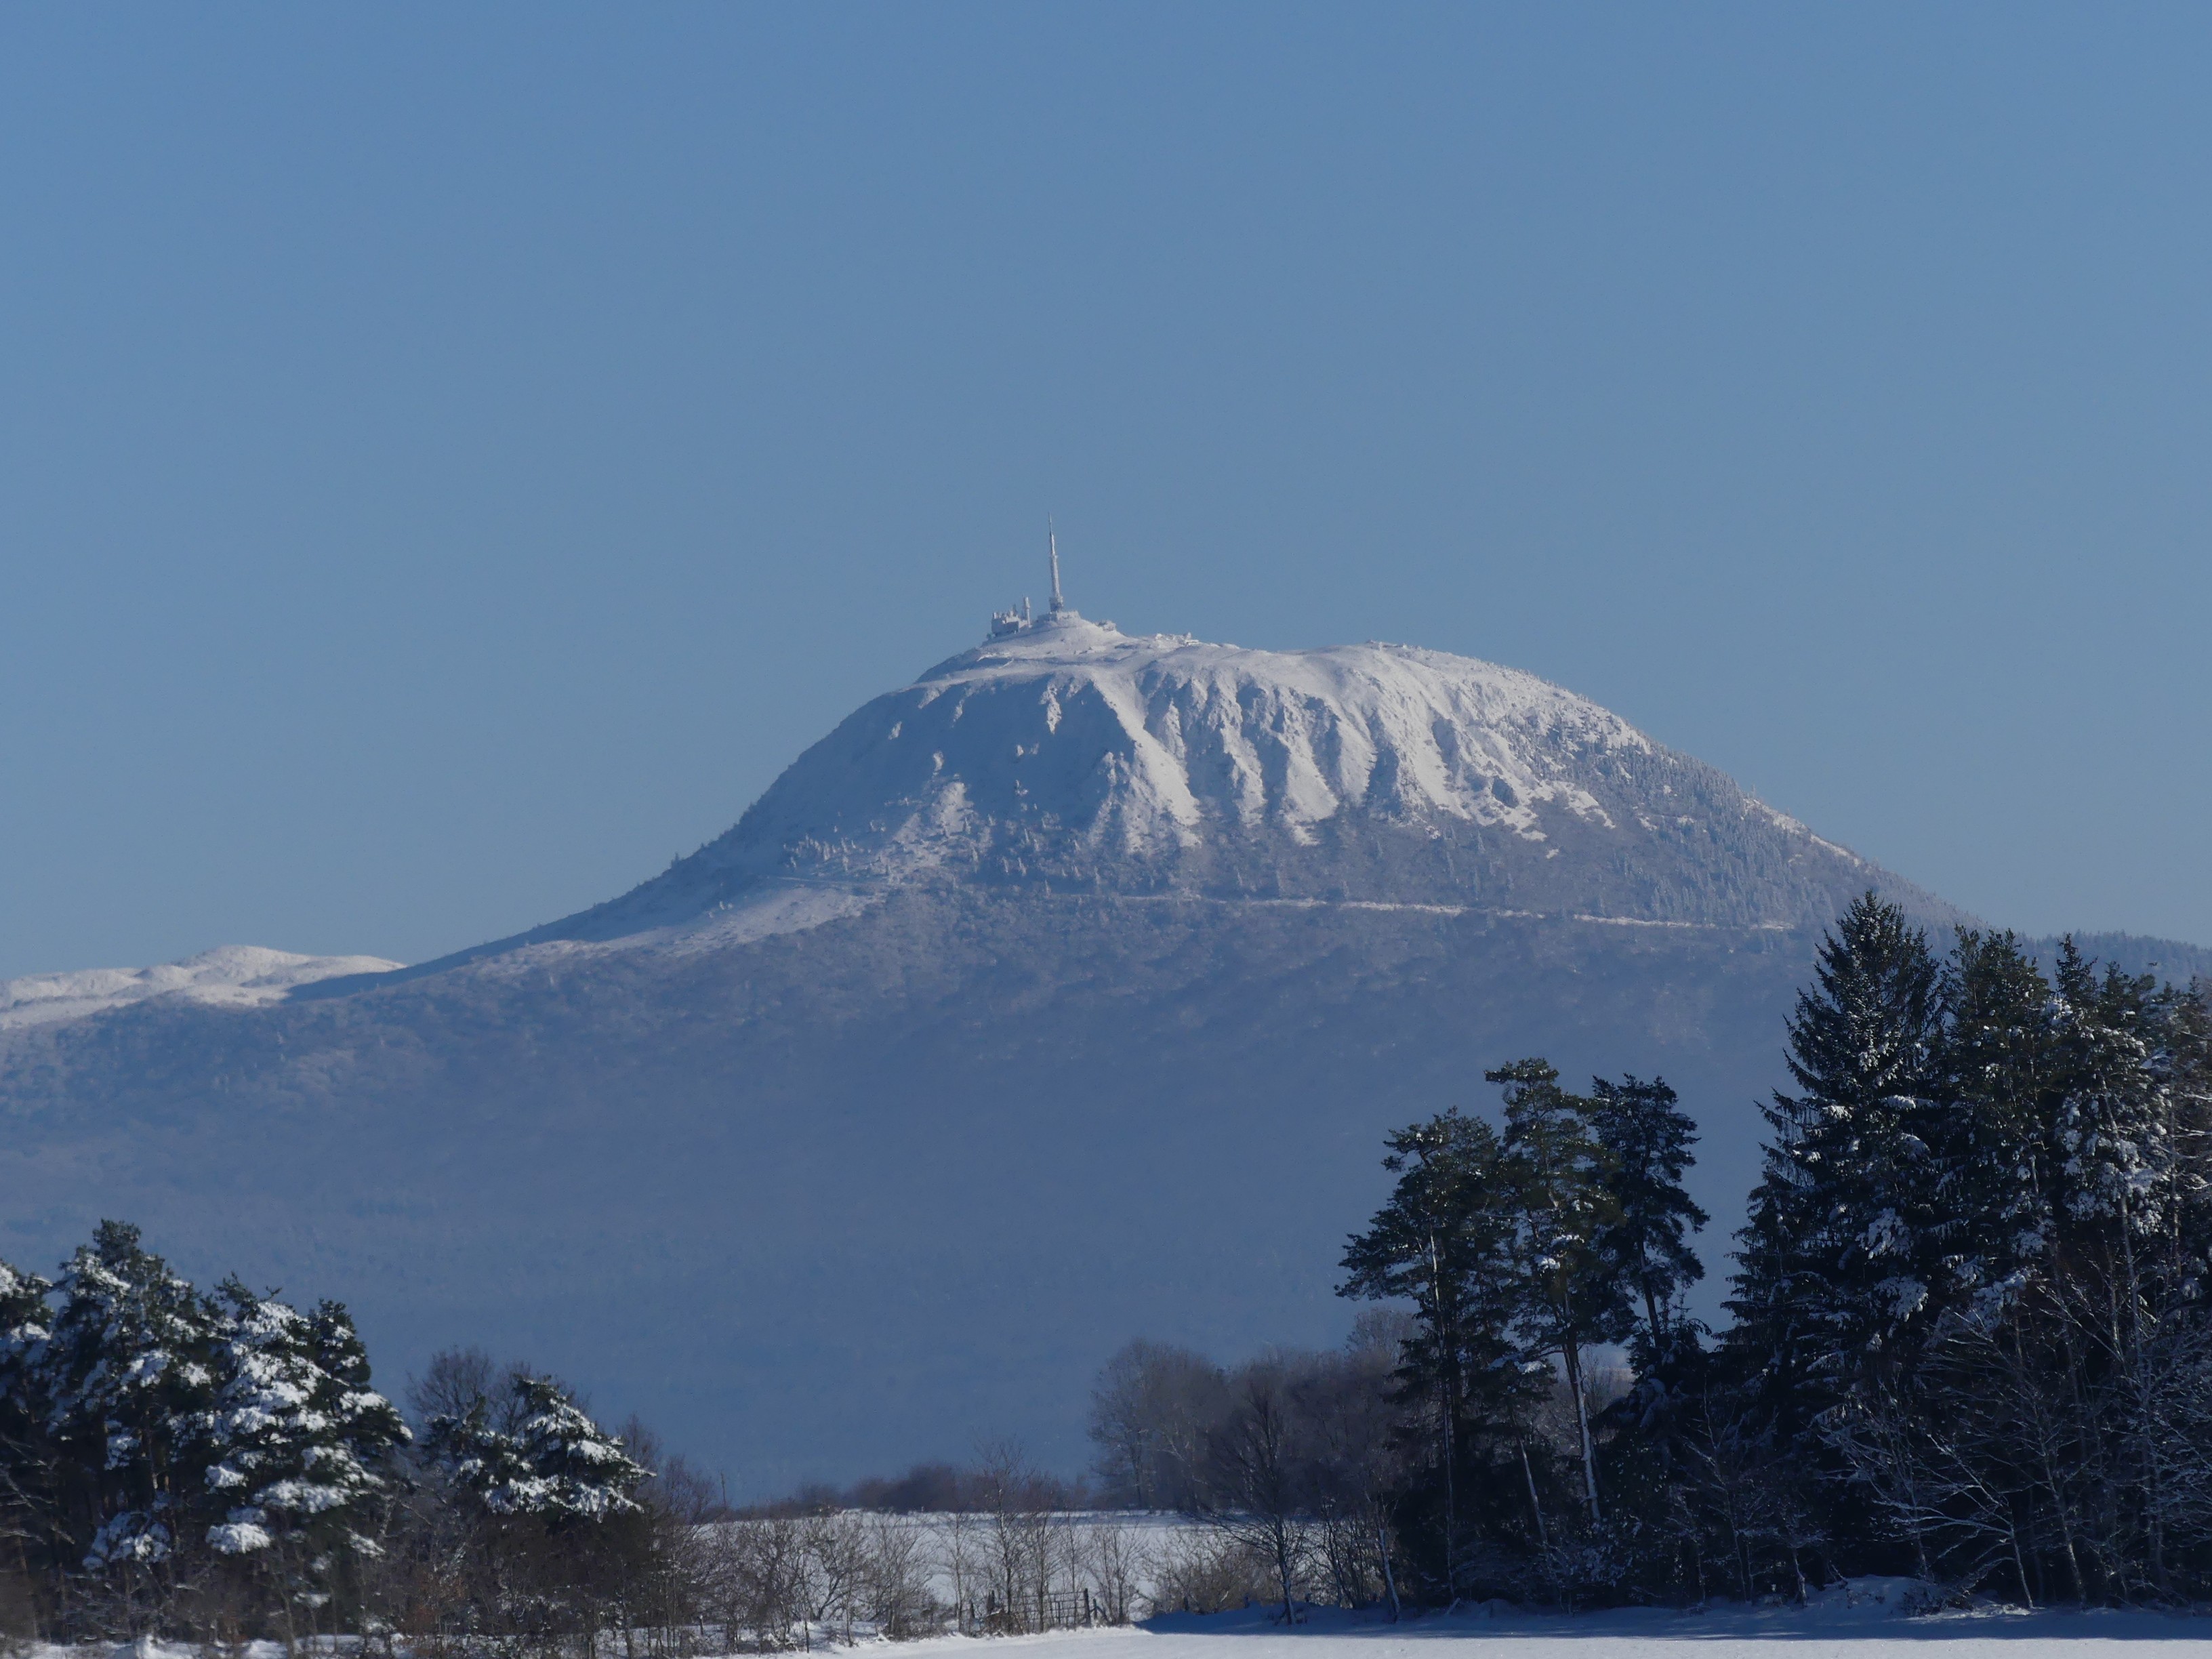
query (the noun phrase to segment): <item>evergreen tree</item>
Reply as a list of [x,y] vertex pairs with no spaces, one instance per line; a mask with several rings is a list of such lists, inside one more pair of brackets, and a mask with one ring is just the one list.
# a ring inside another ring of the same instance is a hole
[[1942,976],[1943,1035],[1941,1093],[1948,1105],[1934,1133],[1936,1212],[1928,1231],[1940,1275],[1936,1293],[1942,1304],[1996,1310],[2021,1295],[2051,1248],[2054,1179],[2051,1138],[2059,1069],[2050,988],[2013,934],[1961,929]]
[[12,1537],[45,1547],[53,1540],[46,1535],[52,1504],[55,1472],[46,1436],[47,1407],[37,1364],[50,1334],[52,1283],[0,1261],[0,1538]]
[[2203,1425],[2185,1410],[2203,1367],[2185,1358],[2207,1340],[2195,1290],[2203,1269],[2189,1259],[2190,1212],[2203,1201],[2194,1169],[2183,1154],[2181,1106],[2172,1091],[2166,1005],[2154,994],[2154,981],[2110,969],[2100,978],[2069,939],[2063,942],[2054,972],[2054,1015],[2061,1078],[2055,1129],[2057,1196],[2056,1224],[2063,1269],[2057,1306],[2075,1390],[2090,1404],[2082,1438],[2099,1452],[2103,1480],[2087,1524],[2096,1576],[2107,1585],[2124,1584],[2124,1563],[2139,1558],[2152,1585],[2167,1590],[2172,1532],[2187,1513],[2186,1488],[2202,1485]]
[[[0,1264],[0,1638],[21,1634],[27,1608],[65,1639],[124,1635],[214,1642],[379,1634],[374,1607],[428,1621],[419,1638],[514,1641],[532,1651],[592,1650],[605,1630],[670,1632],[698,1620],[693,1559],[668,1504],[639,1500],[649,1472],[553,1380],[514,1373],[494,1401],[489,1363],[432,1367],[440,1397],[455,1403],[419,1480],[399,1480],[394,1455],[410,1437],[397,1412],[374,1388],[367,1353],[343,1306],[325,1301],[307,1314],[230,1278],[204,1298],[120,1223],[108,1222],[68,1262],[57,1285]],[[697,1514],[707,1492],[677,1462],[671,1472]]]
[[1613,1170],[1591,1125],[1589,1103],[1559,1088],[1557,1070],[1539,1058],[1486,1073],[1486,1080],[1504,1086],[1505,1128],[1501,1151],[1514,1228],[1510,1244],[1516,1284],[1516,1327],[1526,1353],[1558,1358],[1569,1389],[1577,1430],[1585,1502],[1593,1522],[1601,1520],[1583,1350],[1590,1344],[1625,1340],[1633,1321],[1623,1283],[1609,1268],[1603,1241],[1622,1218],[1609,1189]]
[[1820,950],[1814,989],[1800,994],[1788,1030],[1788,1066],[1801,1093],[1778,1094],[1764,1112],[1774,1133],[1743,1231],[1732,1310],[1740,1325],[1735,1339],[1771,1393],[1787,1396],[1799,1421],[1879,1371],[1895,1370],[1899,1343],[1928,1308],[1940,1249],[1938,1175],[1932,1144],[1942,1139],[1941,1009],[1937,967],[1922,933],[1871,892],[1853,903]]
[[1612,1506],[1628,1518],[1616,1534],[1662,1574],[1680,1573],[1685,1584],[1699,1584],[1703,1569],[1692,1490],[1698,1463],[1691,1441],[1695,1408],[1711,1387],[1711,1362],[1699,1343],[1700,1325],[1682,1313],[1679,1298],[1705,1271],[1688,1237],[1709,1218],[1681,1186],[1697,1137],[1694,1125],[1664,1081],[1627,1076],[1617,1083],[1594,1078],[1587,1107],[1590,1125],[1604,1153],[1602,1178],[1615,1212],[1597,1239],[1601,1270],[1644,1316],[1630,1343],[1634,1385],[1598,1419],[1612,1433],[1612,1443],[1601,1466],[1613,1494]]
[[60,1306],[35,1362],[34,1387],[47,1406],[47,1436],[61,1465],[63,1522],[90,1571],[156,1567],[169,1558],[206,1492],[198,1426],[212,1398],[214,1330],[209,1308],[190,1284],[141,1247],[137,1227],[103,1220],[90,1243],[74,1253],[58,1285]]
[[[2212,1585],[2212,1010],[2199,987],[2185,993],[2089,963],[2069,941],[2048,981],[2011,935],[1964,930],[1941,968],[1899,913],[1869,896],[1838,921],[1788,1026],[1793,1089],[1774,1097],[1765,1167],[1742,1232],[1732,1307],[1738,1322],[1710,1354],[1674,1304],[1698,1267],[1689,1236],[1698,1214],[1681,1189],[1692,1130],[1664,1085],[1629,1078],[1571,1097],[1540,1060],[1490,1073],[1507,1091],[1502,1137],[1449,1115],[1393,1139],[1399,1193],[1347,1255],[1347,1293],[1413,1297],[1424,1310],[1405,1375],[1445,1388],[1445,1355],[1476,1347],[1441,1330],[1479,1331],[1496,1374],[1540,1385],[1556,1364],[1575,1403],[1585,1500],[1601,1528],[1545,1534],[1537,1458],[1524,1465],[1545,1583],[1705,1593],[1709,1565],[1741,1595],[1809,1587],[1833,1571],[1898,1571],[1905,1544],[1921,1575],[1954,1584],[2012,1586],[2023,1600],[2180,1601]],[[1633,1328],[1637,1387],[1607,1410],[1603,1463],[1592,1455],[1581,1350]]]
[[[1893,1427],[1910,1419],[1916,1357],[1934,1326],[1943,1249],[1939,1146],[1946,1132],[1941,986],[1938,967],[1922,933],[1870,892],[1853,903],[1820,946],[1814,987],[1800,994],[1788,1025],[1787,1062],[1798,1093],[1778,1093],[1764,1112],[1772,1133],[1740,1243],[1725,1356],[1738,1384],[1727,1425],[1715,1426],[1714,1443],[1740,1448],[1793,1580],[1803,1589],[1802,1551],[1837,1534],[1865,1534],[1877,1525],[1856,1499],[1911,1484],[1912,1472]],[[1926,1571],[1924,1528],[1913,1517],[1900,1528]]]
[[2152,1000],[2152,1014],[2158,1036],[2160,1072],[2172,1118],[2172,1137],[2176,1149],[2179,1200],[2176,1243],[2185,1277],[2176,1288],[2194,1300],[2212,1292],[2212,984],[2200,979],[2185,989],[2166,987]]
[[621,1440],[600,1429],[562,1385],[552,1378],[522,1375],[514,1378],[513,1429],[494,1427],[487,1399],[476,1401],[465,1416],[440,1416],[432,1420],[427,1443],[431,1455],[494,1516],[538,1516],[555,1527],[636,1511],[630,1492],[650,1474],[624,1452]]
[[2056,1121],[2060,1228],[2078,1244],[2111,1253],[2131,1280],[2137,1251],[2174,1231],[2190,1182],[2180,1153],[2177,1107],[2166,1086],[2151,978],[2126,976],[2114,967],[2100,979],[2069,937],[2062,944],[2054,976],[2054,1009],[2061,1091]]
[[1454,1109],[1389,1134],[1384,1167],[1399,1176],[1390,1198],[1364,1232],[1350,1239],[1342,1264],[1348,1275],[1338,1294],[1353,1298],[1409,1300],[1414,1307],[1414,1335],[1404,1344],[1397,1376],[1401,1399],[1420,1404],[1433,1431],[1431,1468],[1441,1488],[1443,1581],[1447,1593],[1455,1596],[1464,1494],[1461,1492],[1474,1438],[1488,1431],[1510,1433],[1529,1400],[1532,1379],[1516,1363],[1508,1330],[1512,1316],[1510,1230],[1502,1148],[1490,1126]]
[[206,1529],[207,1542],[220,1554],[252,1558],[276,1586],[289,1624],[294,1605],[325,1599],[331,1575],[343,1556],[376,1547],[368,1536],[386,1492],[390,1455],[410,1437],[395,1407],[369,1387],[366,1355],[343,1306],[325,1302],[310,1317],[276,1300],[259,1298],[234,1277],[216,1291],[216,1395],[203,1423],[209,1492],[225,1510]]
[[53,1289],[52,1282],[0,1261],[0,1401],[21,1404],[15,1391],[28,1386],[27,1364],[47,1337],[51,1312],[47,1300]]
[[1604,1156],[1602,1181],[1615,1214],[1596,1239],[1604,1272],[1644,1310],[1645,1322],[1638,1340],[1650,1365],[1671,1347],[1670,1337],[1680,1317],[1676,1304],[1684,1290],[1704,1278],[1705,1268],[1687,1238],[1710,1219],[1680,1184],[1693,1159],[1690,1149],[1697,1140],[1694,1123],[1680,1108],[1675,1092],[1660,1079],[1643,1081],[1630,1074],[1617,1083],[1595,1078],[1586,1114]]

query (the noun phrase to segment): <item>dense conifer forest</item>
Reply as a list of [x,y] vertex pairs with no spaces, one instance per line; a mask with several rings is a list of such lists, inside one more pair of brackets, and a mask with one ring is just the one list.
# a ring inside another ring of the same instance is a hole
[[[393,1650],[593,1653],[614,1638],[667,1653],[780,1646],[839,1632],[1033,1628],[1079,1601],[1085,1619],[1271,1599],[1288,1621],[1316,1601],[1405,1609],[1495,1595],[1565,1607],[1797,1596],[1844,1575],[1911,1574],[1942,1598],[2049,1604],[2186,1603],[2212,1597],[2212,1018],[2203,994],[2096,966],[2067,942],[2046,969],[2008,934],[1960,932],[1947,954],[1870,895],[1834,928],[1788,1026],[1790,1086],[1770,1102],[1765,1172],[1735,1234],[1724,1328],[1691,1316],[1704,1216],[1682,1188],[1697,1140],[1692,1115],[1662,1079],[1628,1076],[1574,1091],[1540,1058],[1499,1066],[1496,1119],[1453,1108],[1389,1138],[1389,1199],[1346,1247],[1341,1294],[1370,1306],[1340,1352],[1271,1352],[1233,1368],[1158,1342],[1132,1342],[1102,1372],[1091,1403],[1095,1491],[1039,1477],[1014,1449],[742,1512],[637,1424],[609,1433],[561,1382],[464,1350],[440,1355],[398,1408],[374,1388],[367,1353],[342,1305],[298,1310],[232,1279],[204,1294],[111,1221],[50,1280],[0,1264],[0,1637],[354,1638]],[[1055,1529],[1049,1516],[1089,1504],[1188,1516],[1171,1550],[1117,1527]],[[924,1510],[954,1517],[933,1534],[883,1518]]]
[[[1571,1093],[1540,1059],[1491,1072],[1504,1097],[1500,1125],[1452,1109],[1391,1137],[1395,1191],[1346,1252],[1342,1294],[1413,1310],[1384,1389],[1390,1420],[1361,1442],[1310,1357],[1282,1357],[1230,1376],[1172,1349],[1132,1349],[1102,1389],[1093,1426],[1124,1497],[1216,1484],[1212,1502],[1251,1507],[1249,1449],[1279,1417],[1279,1503],[1316,1517],[1359,1516],[1350,1535],[1372,1541],[1372,1576],[1432,1601],[1495,1595],[1569,1604],[1790,1595],[1850,1574],[1912,1574],[1951,1597],[1988,1595],[2021,1604],[2177,1603],[2212,1595],[2212,1024],[2203,993],[2096,967],[2066,941],[2046,974],[2009,934],[1963,931],[1942,958],[1897,910],[1868,896],[1840,920],[1788,1025],[1790,1088],[1768,1103],[1765,1168],[1735,1239],[1727,1327],[1714,1332],[1685,1311],[1686,1291],[1705,1273],[1692,1236],[1705,1218],[1681,1189],[1694,1127],[1663,1082],[1627,1077]],[[1139,1474],[1179,1446],[1191,1448],[1187,1472]]]

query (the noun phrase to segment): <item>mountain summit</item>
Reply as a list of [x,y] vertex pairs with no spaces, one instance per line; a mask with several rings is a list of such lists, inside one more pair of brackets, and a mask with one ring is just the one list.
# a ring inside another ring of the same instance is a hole
[[1280,653],[1207,643],[1183,635],[1129,635],[1060,606],[1042,620],[1001,612],[990,639],[867,703],[800,757],[726,834],[617,900],[423,967],[422,973],[538,946],[621,942],[699,948],[783,933],[856,914],[895,889],[947,881],[981,890],[1244,902],[1391,904],[1666,926],[1790,928],[1823,924],[1854,892],[1878,884],[1929,919],[1953,917],[1948,907],[1765,805],[1713,769],[1665,748],[1601,707],[1523,672],[1436,651],[1379,643]]
[[727,833],[625,895],[571,917],[420,966],[223,959],[240,988],[184,994],[213,968],[11,988],[43,1017],[0,1027],[13,1256],[45,1266],[105,1215],[127,1216],[198,1277],[229,1271],[349,1301],[386,1367],[402,1375],[441,1345],[472,1342],[552,1367],[728,1470],[741,1493],[966,1450],[977,1435],[1017,1434],[1055,1466],[1082,1462],[1081,1402],[1098,1361],[1137,1334],[1235,1351],[1267,1341],[1333,1341],[1346,1317],[1332,1294],[1341,1241],[1381,1197],[1382,1133],[1449,1104],[1481,1105],[1483,1068],[1538,1052],[1574,1073],[1663,1073],[1705,1129],[1695,1192],[1717,1216],[1735,1213],[1757,1167],[1755,1097],[1779,1079],[1782,1021],[1825,923],[1870,884],[1935,924],[1956,915],[1586,700],[1516,670],[1401,645],[1274,652],[1118,631],[1054,597],[1048,614],[1000,613],[986,640],[860,708],[797,759]]

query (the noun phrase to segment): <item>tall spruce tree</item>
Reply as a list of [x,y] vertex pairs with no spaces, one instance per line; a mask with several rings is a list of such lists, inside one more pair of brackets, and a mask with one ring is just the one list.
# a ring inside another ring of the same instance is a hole
[[1442,1502],[1442,1577],[1447,1593],[1455,1596],[1469,1443],[1483,1430],[1510,1430],[1528,1403],[1530,1378],[1513,1363],[1510,1233],[1501,1146],[1491,1127],[1454,1109],[1389,1135],[1383,1166],[1398,1177],[1390,1197],[1364,1232],[1350,1239],[1342,1263],[1347,1275],[1338,1293],[1349,1298],[1408,1300],[1413,1305],[1415,1334],[1404,1344],[1397,1378],[1400,1398],[1419,1406],[1431,1429],[1432,1468]]
[[1689,1488],[1697,1463],[1690,1431],[1698,1400],[1709,1386],[1711,1365],[1698,1339],[1703,1328],[1679,1305],[1684,1290],[1704,1277],[1705,1267],[1690,1244],[1690,1234],[1709,1218],[1681,1186],[1697,1138],[1694,1125],[1664,1081],[1626,1076],[1617,1082],[1594,1078],[1589,1101],[1589,1122],[1605,1154],[1603,1178],[1616,1214],[1597,1240],[1603,1270],[1644,1316],[1629,1344],[1634,1384],[1598,1419],[1613,1432],[1605,1463],[1616,1510],[1629,1507],[1645,1537],[1698,1559]]
[[2051,1134],[2060,1074],[2051,988],[2013,934],[1961,929],[1942,977],[1944,1036],[1940,1091],[1948,1106],[1934,1129],[1936,1204],[1927,1231],[1940,1276],[1936,1291],[1939,1304],[1996,1312],[2021,1295],[2051,1247],[2054,1179]]
[[1668,1352],[1681,1316],[1677,1304],[1685,1289],[1703,1279],[1705,1268],[1689,1243],[1689,1235],[1710,1219],[1681,1185],[1698,1138],[1693,1121],[1680,1109],[1675,1091],[1661,1079],[1642,1080],[1630,1074],[1618,1083],[1594,1078],[1587,1110],[1589,1125],[1604,1155],[1602,1180],[1615,1213],[1596,1240],[1604,1270],[1645,1313],[1638,1341],[1654,1364]]
[[1557,1069],[1534,1057],[1485,1074],[1504,1089],[1505,1130],[1501,1145],[1507,1195],[1516,1222],[1510,1245],[1517,1289],[1516,1327],[1526,1352],[1558,1359],[1566,1382],[1576,1420],[1585,1504],[1593,1523],[1602,1519],[1585,1362],[1588,1346],[1626,1340],[1633,1324],[1626,1287],[1609,1268],[1602,1242],[1620,1217],[1609,1188],[1610,1163],[1591,1125],[1589,1103],[1559,1087]]
[[2100,977],[2069,937],[2062,942],[2054,975],[2056,1042],[2062,1075],[2056,1126],[2061,1226],[2078,1245],[2111,1254],[2121,1274],[2132,1280],[2136,1255],[2173,1231],[2190,1183],[2180,1151],[2179,1112],[2166,1084],[2153,979],[2126,975],[2113,967]]
[[1942,1140],[1942,1029],[1937,966],[1920,931],[1870,892],[1851,905],[1820,950],[1814,988],[1801,993],[1788,1027],[1788,1065],[1799,1092],[1778,1095],[1763,1110],[1773,1134],[1741,1241],[1732,1310],[1753,1366],[1791,1404],[1797,1421],[1899,1359],[1899,1343],[1928,1309],[1939,1250],[1937,1170],[1932,1143]]

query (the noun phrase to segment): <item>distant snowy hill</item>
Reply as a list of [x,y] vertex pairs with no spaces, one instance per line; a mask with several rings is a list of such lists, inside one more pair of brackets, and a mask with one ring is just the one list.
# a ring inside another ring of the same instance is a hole
[[108,969],[29,975],[0,982],[0,1030],[78,1018],[158,997],[171,997],[206,1005],[234,1007],[258,1006],[278,1001],[299,987],[339,976],[380,974],[401,968],[399,963],[368,956],[308,957],[261,947],[221,946],[173,963],[140,969]]
[[1098,1361],[1139,1333],[1237,1351],[1267,1341],[1332,1341],[1347,1321],[1332,1292],[1341,1243],[1383,1194],[1382,1131],[1445,1105],[1486,1103],[1482,1068],[1543,1052],[1570,1073],[1663,1072],[1705,1126],[1697,1190],[1726,1232],[1757,1167],[1756,1097],[1780,1080],[1781,1023],[1826,922],[1869,885],[1940,928],[1959,915],[1584,700],[1514,670],[1396,645],[1273,653],[1120,632],[1068,613],[1005,631],[863,707],[798,759],[727,834],[625,895],[565,920],[416,968],[268,956],[190,982],[94,975],[15,984],[0,1028],[0,1255],[43,1267],[105,1213],[132,1218],[194,1274],[227,1271],[351,1303],[386,1370],[404,1373],[440,1344],[472,1341],[563,1370],[617,1415],[635,1407],[752,1492],[809,1475],[841,1478],[1012,1432],[1058,1467],[1080,1465],[1082,1402]]

